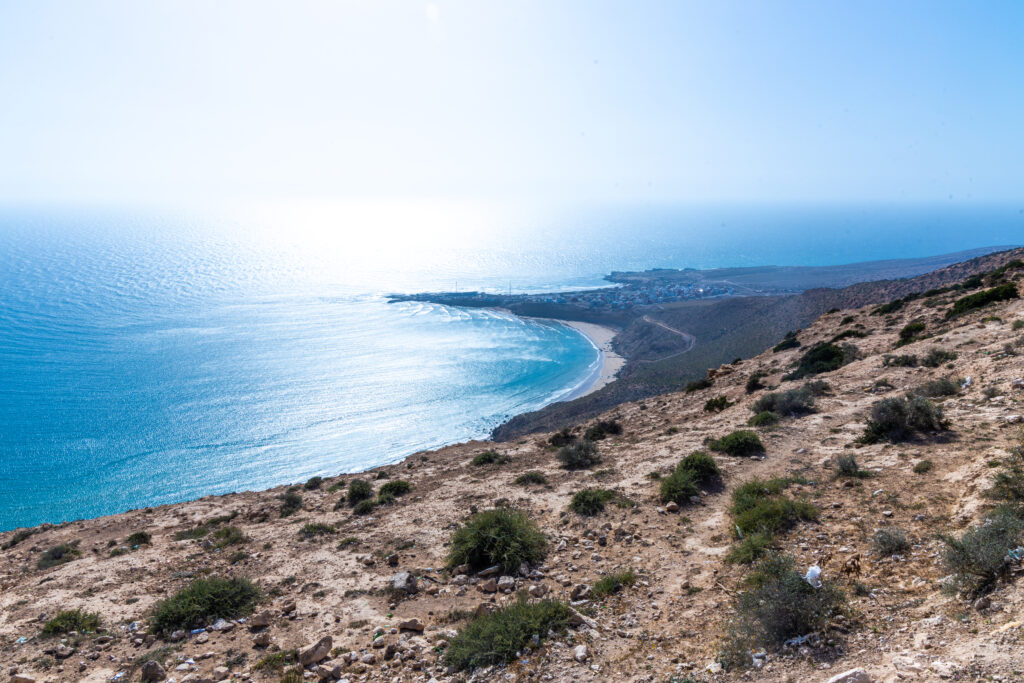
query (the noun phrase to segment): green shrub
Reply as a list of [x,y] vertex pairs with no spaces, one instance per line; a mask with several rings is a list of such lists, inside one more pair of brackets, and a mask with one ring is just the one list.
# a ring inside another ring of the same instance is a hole
[[146,530],[133,533],[127,537],[125,544],[132,547],[151,544],[151,536]]
[[767,427],[775,425],[780,421],[780,416],[774,412],[768,411],[763,411],[750,418],[748,421],[748,425],[754,427]]
[[897,527],[887,527],[878,530],[872,537],[872,546],[874,551],[881,556],[890,556],[900,554],[906,552],[910,547],[910,543],[905,532],[901,529]]
[[735,564],[749,564],[760,558],[770,549],[773,540],[771,534],[759,533],[756,532],[746,536],[735,546],[730,551],[726,556],[726,561]]
[[311,539],[321,536],[336,534],[338,531],[336,527],[327,523],[317,522],[306,523],[300,530],[299,534],[302,538]]
[[704,405],[703,410],[706,412],[720,412],[733,405],[725,396],[719,396],[707,400]]
[[0,548],[0,549],[7,550],[12,548],[36,533],[36,529],[26,529],[18,529]]
[[865,432],[860,441],[866,443],[875,443],[885,440],[893,442],[906,441],[918,433],[944,430],[946,426],[943,420],[941,409],[924,397],[915,397],[910,399],[900,398],[887,398],[875,403],[872,408]]
[[571,610],[565,603],[553,600],[545,600],[529,603],[522,594],[516,601],[491,613],[477,617],[467,624],[451,642],[444,655],[445,663],[457,670],[468,670],[507,663],[515,660],[517,653],[530,644],[536,645],[548,637],[549,632],[560,634],[565,632],[570,622]]
[[729,625],[726,665],[750,665],[750,651],[760,647],[778,648],[788,639],[821,630],[845,607],[845,598],[841,592],[829,583],[824,583],[818,588],[811,586],[797,569],[793,557],[772,554],[761,560],[747,579],[748,590],[740,594],[736,602],[736,617]]
[[741,485],[734,490],[730,510],[736,530],[743,536],[758,533],[770,536],[791,527],[800,521],[813,521],[817,519],[818,513],[815,507],[805,501],[791,499],[781,493],[791,484],[801,480],[790,478],[780,478],[765,480],[756,478]]
[[728,455],[741,457],[765,452],[764,446],[757,434],[747,430],[738,430],[709,443],[709,448],[715,451],[728,453]]
[[850,360],[846,351],[835,344],[827,343],[820,343],[813,346],[801,356],[794,371],[788,375],[786,379],[800,379],[806,377],[836,370]]
[[680,505],[689,504],[691,497],[700,495],[700,489],[692,472],[677,468],[667,477],[661,479],[659,485],[660,498],[662,502],[674,502]]
[[991,498],[1018,506],[1024,505],[1024,468],[1020,462],[1012,462],[1006,470],[998,472],[995,476],[993,486],[985,493]]
[[534,470],[535,471],[528,471],[518,476],[513,482],[519,485],[540,484],[547,484],[548,482],[546,475],[542,472]]
[[1020,298],[1016,285],[1012,282],[1006,282],[993,288],[965,296],[955,301],[952,307],[946,316],[947,319],[957,317],[996,302]]
[[1017,319],[1012,324],[1012,331],[1018,331],[1024,328],[1024,320]]
[[575,438],[570,428],[565,428],[560,431],[552,435],[548,440],[549,444],[557,448],[560,448],[573,442]]
[[921,364],[930,368],[936,368],[948,362],[955,360],[959,355],[955,352],[951,352],[936,348],[932,348],[928,352],[921,360]]
[[916,388],[912,393],[918,396],[931,397],[951,396],[958,395],[960,391],[960,387],[958,383],[949,378],[939,378],[941,379],[931,380]]
[[81,633],[95,632],[101,624],[101,618],[99,614],[76,610],[60,611],[56,616],[46,622],[42,629],[43,635],[59,635],[74,631]]
[[721,471],[717,464],[712,457],[701,451],[696,451],[683,458],[677,466],[675,471],[683,471],[691,473],[698,484],[707,484],[719,479],[721,475]]
[[569,444],[562,447],[558,453],[558,457],[565,469],[574,470],[589,468],[601,461],[596,446],[592,441],[582,440],[576,440]]
[[684,387],[685,393],[690,393],[709,388],[713,385],[713,380],[706,377],[687,383]]
[[1006,508],[999,508],[988,516],[982,524],[967,531],[959,539],[949,536],[942,537],[947,546],[943,557],[946,568],[953,574],[954,586],[973,593],[980,593],[992,588],[999,579],[1006,575],[1011,566],[1009,551],[1019,547],[1024,541],[1024,523],[1018,515]]
[[365,499],[360,501],[353,506],[353,514],[363,516],[371,514],[377,506],[377,502],[372,499]]
[[750,375],[747,380],[745,386],[745,391],[749,394],[765,388],[765,386],[761,380],[767,376],[766,373],[758,371]]
[[476,570],[498,565],[509,575],[517,572],[521,564],[535,565],[546,557],[547,545],[546,539],[534,522],[522,512],[505,508],[497,508],[476,513],[452,535],[452,545],[448,558],[448,567],[454,567],[466,563]]
[[916,464],[913,468],[913,472],[917,474],[924,474],[932,470],[934,466],[931,460],[922,460]]
[[841,332],[833,337],[830,341],[830,343],[834,343],[850,338],[865,338],[869,335],[861,330],[849,329]]
[[371,484],[367,481],[363,479],[353,479],[349,484],[346,499],[350,506],[354,506],[361,502],[372,498],[373,494],[373,489]]
[[607,435],[621,435],[623,431],[621,424],[614,420],[602,420],[587,429],[584,435],[584,440],[591,441],[603,440]]
[[386,496],[399,497],[408,493],[412,490],[411,484],[407,481],[399,479],[387,482],[381,486],[378,492],[378,496]]
[[595,583],[592,589],[593,598],[600,600],[616,593],[625,587],[631,587],[636,583],[637,577],[635,573],[632,569],[616,572],[607,575]]
[[507,458],[492,450],[488,450],[476,455],[471,461],[472,466],[482,466],[492,464],[502,464],[507,462]]
[[831,386],[827,381],[818,379],[809,381],[803,385],[802,389],[808,392],[815,397],[820,397],[830,394],[831,390]]
[[593,516],[604,511],[605,504],[616,497],[615,493],[608,490],[596,488],[588,488],[577,492],[572,498],[568,509],[578,514],[586,516]]
[[857,318],[853,315],[846,315],[840,322],[841,326],[853,323]]
[[861,469],[855,459],[852,455],[843,455],[838,457],[836,462],[837,476],[857,478],[867,478],[872,476],[870,472]]
[[214,547],[219,548],[246,542],[248,540],[244,535],[240,528],[233,526],[228,526],[219,529],[213,532],[211,537],[213,540]]
[[763,395],[754,402],[751,409],[756,413],[767,412],[773,412],[780,416],[794,417],[814,413],[814,395],[809,387],[802,387],[798,389],[770,393]]
[[79,558],[81,554],[78,540],[73,542],[59,544],[45,551],[40,557],[37,562],[37,569],[46,569],[67,563]]
[[284,517],[290,516],[301,509],[303,504],[303,498],[298,492],[290,490],[281,495],[280,516]]
[[248,579],[212,577],[196,579],[170,597],[157,603],[154,608],[149,628],[157,635],[166,635],[177,630],[188,630],[204,626],[220,618],[233,619],[249,615],[262,596],[259,588]]
[[280,679],[279,683],[304,683],[305,680],[300,672],[291,669],[290,671],[283,673]]
[[307,490],[316,490],[320,488],[323,482],[323,478],[320,476],[313,476],[305,482],[304,487]]
[[797,337],[798,332],[792,331],[787,333],[785,337],[777,344],[772,349],[773,353],[777,353],[786,350],[802,346]]
[[899,347],[912,343],[920,339],[922,334],[926,328],[926,323],[919,321],[914,321],[904,326],[899,333],[899,338],[896,346]]
[[875,316],[880,315],[887,315],[895,312],[901,309],[905,305],[906,301],[905,299],[896,299],[880,306],[871,311],[871,315]]
[[887,354],[883,356],[883,367],[918,367],[918,356],[912,354],[894,355]]

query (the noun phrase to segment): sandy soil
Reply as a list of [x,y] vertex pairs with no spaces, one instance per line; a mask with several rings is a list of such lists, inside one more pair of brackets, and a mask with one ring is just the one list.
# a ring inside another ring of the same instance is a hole
[[600,357],[600,365],[591,376],[584,385],[563,400],[571,400],[594,392],[602,388],[614,380],[617,374],[625,363],[625,359],[614,351],[611,342],[617,333],[615,329],[597,324],[573,321],[559,320],[557,321],[578,331],[587,337],[599,351]]

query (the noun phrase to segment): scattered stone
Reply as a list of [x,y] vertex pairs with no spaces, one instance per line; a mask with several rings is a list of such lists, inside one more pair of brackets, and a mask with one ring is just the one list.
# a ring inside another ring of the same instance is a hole
[[176,630],[171,633],[169,638],[170,642],[177,642],[183,640],[186,636],[186,632],[183,630]]
[[828,679],[827,683],[872,683],[872,679],[863,668],[858,667],[836,675]]
[[150,683],[162,681],[166,679],[166,673],[162,665],[158,661],[150,660],[145,663],[141,668],[141,679],[142,683]]
[[408,594],[414,594],[418,592],[418,585],[416,577],[407,571],[397,573],[393,576],[390,582],[390,587],[396,591],[403,591]]
[[487,577],[497,575],[499,574],[501,569],[499,565],[496,565],[485,569],[479,572],[479,577]]
[[501,591],[512,591],[515,587],[515,579],[510,576],[501,576],[498,580],[497,585],[497,589]]
[[575,647],[573,657],[576,661],[581,663],[586,661],[589,655],[587,646],[584,643]]
[[333,642],[331,636],[326,636],[315,644],[299,652],[299,662],[304,667],[321,662],[329,657]]
[[259,648],[263,648],[269,646],[271,641],[271,637],[269,631],[262,631],[254,637],[252,642],[254,647]]
[[590,586],[585,584],[576,584],[570,593],[570,597],[573,601],[586,599],[590,598],[592,594],[592,590]]
[[482,582],[477,585],[478,590],[485,593],[494,593],[498,590],[498,585],[496,580],[492,578]]
[[33,677],[26,674],[18,673],[12,674],[11,683],[36,683],[36,679]]
[[221,632],[227,632],[233,629],[235,624],[222,618],[217,620],[210,628],[214,631]]
[[274,615],[271,610],[265,610],[256,614],[249,618],[248,625],[252,628],[262,628],[268,626],[272,623]]
[[420,632],[424,631],[424,625],[417,617],[400,622],[398,626],[399,631],[406,630]]
[[679,511],[679,506],[676,502],[672,501],[665,505],[665,510],[671,513]]

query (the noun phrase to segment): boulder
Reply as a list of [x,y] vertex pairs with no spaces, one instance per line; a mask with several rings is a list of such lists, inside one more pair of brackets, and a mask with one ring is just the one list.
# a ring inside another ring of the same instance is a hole
[[402,591],[408,594],[414,594],[418,592],[418,585],[416,577],[406,570],[395,574],[390,581],[390,588],[395,591]]
[[497,589],[501,591],[510,591],[514,590],[515,586],[515,579],[510,576],[501,576],[498,580],[497,585]]
[[251,628],[262,628],[270,625],[273,621],[274,615],[271,610],[265,610],[256,614],[255,614],[249,619],[248,624]]
[[837,674],[829,679],[826,683],[872,683],[872,679],[863,668],[859,667]]
[[162,665],[156,661],[151,660],[142,665],[140,681],[143,683],[150,683],[162,681],[166,679],[166,673]]
[[304,667],[321,662],[329,657],[333,642],[331,636],[325,636],[321,640],[299,652],[299,662]]
[[487,593],[495,593],[498,587],[496,579],[490,578],[478,584],[477,588],[482,592]]
[[424,625],[417,617],[400,622],[398,625],[399,630],[406,630],[420,632],[424,631]]

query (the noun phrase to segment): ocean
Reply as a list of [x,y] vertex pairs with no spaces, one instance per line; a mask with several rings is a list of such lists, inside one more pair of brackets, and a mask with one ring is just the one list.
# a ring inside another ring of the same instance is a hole
[[395,204],[253,205],[170,211],[150,208],[10,207],[0,209],[0,529],[85,518],[227,492],[257,489],[394,462],[416,451],[481,437],[509,417],[570,396],[591,375],[599,359],[595,347],[580,333],[554,322],[522,319],[495,311],[455,309],[420,303],[387,304],[387,293],[443,290],[546,291],[602,286],[607,272],[650,268],[828,264],[933,255],[978,247],[1024,242],[1024,213],[1019,206],[614,206],[537,208],[445,202]]

